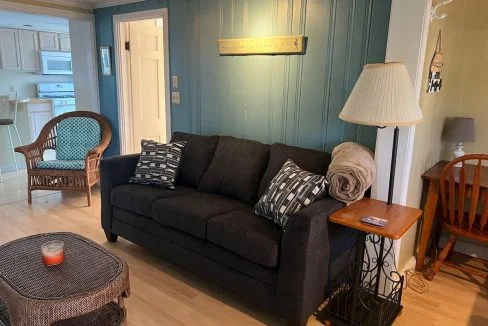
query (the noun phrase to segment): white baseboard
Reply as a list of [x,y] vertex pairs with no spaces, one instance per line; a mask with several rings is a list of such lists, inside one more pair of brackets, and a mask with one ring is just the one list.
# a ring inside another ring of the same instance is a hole
[[413,256],[411,256],[409,260],[406,262],[404,266],[399,266],[399,268],[398,272],[403,275],[406,273],[404,272],[410,269],[415,269],[416,263],[416,258]]

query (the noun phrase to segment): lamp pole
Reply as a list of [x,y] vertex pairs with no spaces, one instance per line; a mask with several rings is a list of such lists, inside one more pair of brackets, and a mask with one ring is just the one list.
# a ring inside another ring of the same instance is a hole
[[391,164],[390,173],[389,186],[388,195],[388,199],[387,203],[388,205],[392,205],[395,176],[396,166],[397,155],[398,145],[399,132],[399,128],[397,125],[394,130],[393,144],[392,151]]

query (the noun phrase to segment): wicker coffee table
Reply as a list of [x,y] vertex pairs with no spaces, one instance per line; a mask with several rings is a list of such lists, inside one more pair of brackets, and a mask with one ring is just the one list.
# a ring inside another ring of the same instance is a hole
[[[126,312],[123,301],[129,294],[129,272],[126,262],[110,253],[97,244],[79,235],[71,233],[51,233],[35,235],[16,240],[0,246],[0,319],[5,325],[20,326],[73,326],[126,325]],[[41,245],[50,240],[62,240],[65,244],[65,261],[58,266],[46,267],[42,263]]]

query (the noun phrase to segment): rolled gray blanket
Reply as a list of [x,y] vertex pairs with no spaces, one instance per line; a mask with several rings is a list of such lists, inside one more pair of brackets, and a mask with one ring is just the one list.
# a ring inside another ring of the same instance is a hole
[[353,142],[346,142],[335,147],[332,153],[332,160],[327,173],[327,179],[330,184],[329,192],[332,197],[348,205],[363,198],[365,192],[372,184],[375,179],[376,173],[376,166],[373,152],[361,145]]

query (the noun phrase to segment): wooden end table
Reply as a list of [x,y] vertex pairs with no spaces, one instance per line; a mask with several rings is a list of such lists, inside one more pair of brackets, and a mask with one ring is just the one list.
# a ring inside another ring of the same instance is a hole
[[[93,326],[97,325],[112,326],[126,325],[126,311],[124,305],[124,298],[128,297],[130,291],[128,266],[126,262],[107,251],[97,244],[79,235],[71,233],[51,233],[36,235],[18,239],[0,246],[0,324],[16,326],[67,326],[76,325]],[[57,266],[45,267],[42,261],[41,244],[52,240],[62,240],[65,244],[65,261]]]
[[[330,222],[336,223],[358,231],[358,239],[356,247],[356,263],[343,273],[341,278],[329,289],[325,307],[316,316],[317,320],[331,321],[333,325],[391,325],[402,309],[401,301],[404,279],[396,270],[394,252],[393,241],[401,238],[406,232],[422,215],[422,210],[399,205],[388,205],[384,202],[368,198],[365,198],[332,214],[329,218]],[[363,216],[373,216],[387,220],[387,224],[381,228],[365,224],[360,221]]]

